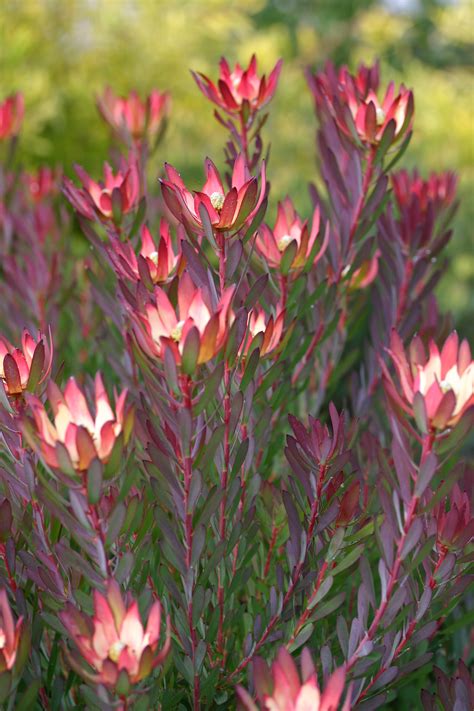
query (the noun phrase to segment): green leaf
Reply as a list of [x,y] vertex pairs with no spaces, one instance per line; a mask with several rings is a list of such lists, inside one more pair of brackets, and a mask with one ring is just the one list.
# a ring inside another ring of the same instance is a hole
[[181,366],[184,373],[190,376],[194,374],[198,360],[200,348],[200,334],[198,329],[194,326],[189,331],[184,342]]
[[94,505],[99,502],[101,495],[103,476],[103,467],[101,461],[96,458],[90,464],[87,474],[87,484],[88,500],[90,504]]

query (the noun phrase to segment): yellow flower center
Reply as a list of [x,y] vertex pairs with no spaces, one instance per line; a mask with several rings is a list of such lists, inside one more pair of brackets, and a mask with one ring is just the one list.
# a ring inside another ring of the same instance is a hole
[[110,646],[108,656],[113,662],[117,662],[120,656],[122,650],[124,649],[125,645],[120,639]]
[[277,246],[280,252],[283,252],[287,247],[293,240],[293,239],[290,235],[286,234],[278,241]]
[[210,200],[213,207],[218,211],[222,209],[224,202],[225,198],[223,194],[218,192],[213,192],[210,196]]
[[377,126],[380,126],[384,124],[386,117],[385,111],[380,107],[379,107],[377,108],[376,109],[376,120]]
[[181,319],[177,324],[175,328],[171,331],[171,337],[175,342],[179,342],[181,338],[185,321]]
[[158,253],[159,252],[155,251],[149,254],[149,258],[154,264],[156,267],[158,264]]

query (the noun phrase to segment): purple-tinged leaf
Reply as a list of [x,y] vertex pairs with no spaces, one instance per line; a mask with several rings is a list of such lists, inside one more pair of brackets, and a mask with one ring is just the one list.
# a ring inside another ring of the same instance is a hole
[[352,620],[351,628],[349,637],[348,648],[348,658],[352,657],[360,642],[364,633],[363,627],[359,620],[356,618]]
[[456,556],[452,553],[448,553],[446,557],[436,572],[434,576],[435,580],[441,583],[447,581],[451,574],[455,565],[456,561]]
[[364,585],[366,593],[371,604],[373,609],[375,606],[375,594],[374,583],[371,569],[365,556],[362,556],[359,561],[359,568],[360,572]]
[[419,629],[413,636],[411,642],[414,646],[427,639],[433,635],[437,630],[438,626],[438,622],[436,620],[432,620]]
[[418,604],[415,618],[417,622],[422,618],[428,609],[431,602],[432,596],[432,590],[430,587],[426,587]]
[[337,634],[342,653],[345,658],[348,658],[348,650],[349,636],[349,632],[345,618],[340,614],[337,619],[336,626]]
[[357,705],[357,711],[374,711],[374,709],[378,709],[385,705],[387,698],[388,694],[385,692],[372,698]]
[[375,683],[372,688],[374,690],[384,687],[388,686],[397,678],[399,671],[397,667],[389,667],[383,672]]
[[407,535],[401,552],[401,560],[404,560],[409,553],[418,543],[423,533],[423,523],[420,518],[416,518],[413,522]]
[[305,625],[301,631],[300,631],[295,639],[288,649],[291,653],[295,651],[308,641],[311,636],[314,629],[314,623],[310,623]]
[[415,486],[415,495],[420,498],[429,484],[437,470],[438,462],[436,455],[432,452],[430,452],[422,464],[420,468]]
[[330,576],[325,578],[316,594],[310,601],[308,604],[308,609],[313,609],[327,594],[331,588],[333,583],[333,578],[334,577]]

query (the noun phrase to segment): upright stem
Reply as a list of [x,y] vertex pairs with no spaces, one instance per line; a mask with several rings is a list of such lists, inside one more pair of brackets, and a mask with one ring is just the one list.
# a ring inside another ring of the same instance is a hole
[[[230,418],[231,414],[230,391],[230,368],[226,359],[224,366],[224,400],[223,404],[224,412],[224,464],[221,476],[221,488],[223,492],[223,497],[220,505],[219,528],[219,534],[221,541],[225,541],[226,533],[226,515],[227,493],[228,478],[230,457]],[[217,643],[218,649],[224,655],[224,637],[223,633],[224,617],[224,587],[221,567],[218,574],[218,589],[217,593],[219,612],[219,617]],[[217,235],[217,242],[219,249],[219,278],[221,297],[225,288],[226,258],[226,239],[224,234],[221,233]]]
[[248,139],[246,122],[244,118],[242,111],[240,114],[241,138],[241,142],[242,152],[244,156],[247,166],[249,166],[250,160],[249,162],[248,145]]
[[[193,460],[191,454],[191,444],[189,444],[189,451],[183,453],[184,495],[185,532],[186,550],[186,566],[189,572],[192,562],[193,526],[192,519],[192,511],[189,510],[189,501],[192,477]],[[188,603],[187,615],[192,647],[193,664],[194,670],[196,665],[196,654],[198,643],[196,631],[193,622],[193,603],[192,596],[193,590]],[[192,405],[191,380],[189,376],[181,376],[181,388],[183,399],[183,407],[188,410],[192,422]],[[200,699],[200,676],[195,671],[194,676],[193,693],[194,711],[200,711],[201,706]]]
[[377,151],[377,147],[372,145],[367,160],[366,169],[360,194],[357,202],[350,232],[349,243],[349,248],[351,245],[358,227],[359,220],[364,206],[370,184],[373,176],[374,168],[374,162]]
[[[405,518],[405,522],[402,533],[398,542],[394,562],[389,573],[385,595],[376,612],[373,621],[354,652],[346,664],[346,670],[349,671],[357,662],[366,643],[372,641],[378,629],[380,623],[387,609],[397,581],[402,563],[402,551],[413,523],[416,517],[416,512],[419,499],[413,492]],[[433,447],[434,437],[433,433],[429,433],[424,436],[423,441],[420,465],[423,464]],[[416,487],[416,479],[414,484]]]

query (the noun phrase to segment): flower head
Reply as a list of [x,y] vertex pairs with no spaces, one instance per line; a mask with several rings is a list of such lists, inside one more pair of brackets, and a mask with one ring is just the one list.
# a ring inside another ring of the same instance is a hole
[[401,170],[391,176],[394,195],[397,205],[400,211],[417,209],[421,214],[425,213],[429,205],[433,205],[435,215],[453,204],[456,196],[457,180],[456,174],[451,171],[440,173],[431,173],[427,180],[423,180],[416,169],[411,174],[406,170]]
[[150,143],[155,139],[170,110],[171,98],[168,92],[160,92],[154,88],[146,99],[142,100],[136,91],[131,91],[127,97],[117,96],[110,87],[106,87],[102,95],[97,100],[98,109],[106,122],[110,125],[117,137],[128,142],[130,137],[136,142],[146,137]]
[[418,410],[418,415],[431,430],[440,430],[454,426],[474,403],[474,364],[468,342],[464,339],[460,345],[457,333],[452,331],[440,351],[434,341],[430,341],[428,357],[420,337],[415,337],[410,345],[408,357],[405,352],[399,335],[393,330],[389,352],[394,364],[400,385],[398,389],[393,381],[386,366],[382,365],[387,394],[394,403],[406,412],[412,415]]
[[109,164],[104,163],[104,181],[96,182],[79,166],[75,166],[76,172],[81,181],[83,188],[77,188],[69,178],[64,178],[63,191],[69,201],[80,214],[91,220],[98,216],[101,221],[108,221],[114,218],[114,201],[118,206],[121,214],[125,214],[133,210],[139,200],[139,176],[135,158],[131,155],[128,163],[123,160],[119,171],[115,175]]
[[[266,261],[270,267],[279,269],[284,255],[288,249],[294,250],[294,255],[290,265],[290,270],[297,270],[303,268],[312,254],[315,243],[320,230],[320,212],[318,207],[314,210],[311,231],[309,232],[307,221],[303,221],[296,211],[290,198],[286,197],[283,201],[278,203],[277,217],[273,230],[264,223],[258,231],[256,242],[256,248]],[[329,233],[327,232],[322,245],[313,259],[314,265],[322,258],[327,246]]]
[[[459,486],[455,484],[448,498],[438,504],[434,511],[436,526],[437,539],[436,544],[439,552],[445,552],[450,549],[459,550],[471,540],[474,535],[474,519],[472,515],[472,510],[471,501],[468,493],[462,491]],[[449,510],[446,512],[446,504],[449,500]]]
[[196,342],[197,349],[196,360],[197,364],[204,363],[213,358],[222,347],[227,337],[230,305],[234,291],[233,286],[226,289],[218,302],[214,303],[208,289],[194,285],[188,273],[184,272],[179,280],[177,309],[173,306],[164,290],[160,287],[155,287],[155,304],[148,304],[135,331],[140,344],[149,355],[162,358],[165,346],[170,347],[174,354],[176,362],[180,364],[188,337]]
[[[254,661],[254,683],[260,708],[256,705],[248,693],[241,686],[237,687],[238,708],[242,711],[273,711],[337,711],[344,690],[345,678],[345,672],[343,667],[336,669],[327,681],[324,691],[320,689],[315,668],[309,651],[306,647],[301,654],[301,679],[294,661],[286,649],[281,647],[270,669],[263,659],[257,657]],[[350,707],[350,699],[348,695],[340,711],[348,711]]]
[[111,259],[118,274],[134,281],[142,281],[149,286],[167,281],[176,269],[180,259],[180,253],[175,254],[173,247],[169,224],[163,218],[160,222],[160,231],[158,244],[155,242],[147,226],[143,225],[141,232],[141,248],[137,257],[130,242],[123,242],[116,240],[109,246],[109,252]]
[[7,594],[5,589],[0,589],[0,673],[6,670],[11,670],[15,663],[17,656],[23,624],[23,618],[19,617],[16,624],[9,604]]
[[68,658],[75,671],[92,683],[100,683],[113,690],[120,681],[121,686],[138,683],[150,674],[153,669],[164,661],[170,649],[169,629],[163,647],[158,651],[161,627],[161,606],[158,600],[154,602],[149,612],[146,629],[143,625],[136,600],[123,601],[118,583],[112,579],[107,582],[106,595],[94,590],[94,615],[92,619],[75,608],[71,603],[67,603],[65,610],[59,613],[59,617],[76,646],[82,658],[91,667],[92,671],[83,666],[79,658],[68,653]]
[[35,173],[24,173],[22,176],[23,183],[26,187],[28,196],[33,203],[38,204],[48,197],[54,195],[58,192],[58,183],[59,175],[58,171],[47,166],[43,166]]
[[414,110],[413,93],[401,85],[397,93],[393,81],[388,86],[382,100],[377,97],[379,78],[378,64],[372,67],[361,66],[355,76],[351,75],[347,67],[342,67],[337,73],[331,63],[327,63],[324,70],[314,75],[308,72],[308,81],[316,103],[316,108],[320,116],[333,118],[341,130],[351,139],[357,134],[359,140],[367,144],[375,145],[379,143],[390,123],[393,127],[392,143],[411,130]]
[[24,98],[21,93],[17,93],[6,98],[0,105],[0,141],[18,135],[20,130],[24,115]]
[[169,164],[164,165],[168,180],[161,180],[163,197],[168,208],[178,221],[196,231],[202,231],[203,225],[200,210],[201,206],[206,210],[213,229],[220,231],[237,230],[256,213],[265,196],[266,187],[265,164],[262,163],[260,195],[258,195],[258,183],[257,178],[251,176],[245,163],[243,156],[239,154],[234,163],[230,190],[225,189],[219,173],[213,162],[207,157],[205,164],[207,179],[201,191],[191,193],[186,187],[179,173]]
[[44,338],[39,331],[36,339],[25,329],[22,335],[21,349],[15,348],[4,338],[0,336],[0,378],[3,382],[7,396],[19,396],[26,390],[32,391],[46,380],[51,370],[53,351],[51,337],[49,344],[45,342]]
[[124,443],[128,441],[132,424],[132,409],[126,407],[127,390],[123,391],[116,401],[115,412],[113,411],[100,374],[98,372],[95,378],[95,417],[92,416],[85,397],[73,377],[70,378],[63,393],[51,381],[48,386],[48,394],[53,413],[54,424],[49,418],[43,404],[38,398],[31,396],[29,401],[33,414],[42,454],[48,465],[55,468],[61,468],[65,456],[69,457],[70,467],[79,472],[87,470],[93,459],[98,458],[103,464],[107,463],[119,437],[123,433]]
[[245,103],[252,114],[259,110],[271,100],[275,92],[283,60],[278,61],[267,79],[265,75],[259,77],[257,73],[257,60],[254,53],[246,70],[237,63],[232,71],[225,57],[220,59],[220,66],[219,78],[216,86],[208,77],[200,73],[192,73],[195,80],[202,93],[212,102],[229,114],[234,115],[240,112]]
[[258,307],[254,307],[250,312],[248,316],[247,327],[247,332],[240,348],[240,354],[246,355],[257,347],[259,348],[261,357],[268,355],[280,344],[285,316],[285,311],[277,307],[277,314],[268,316],[264,310]]

